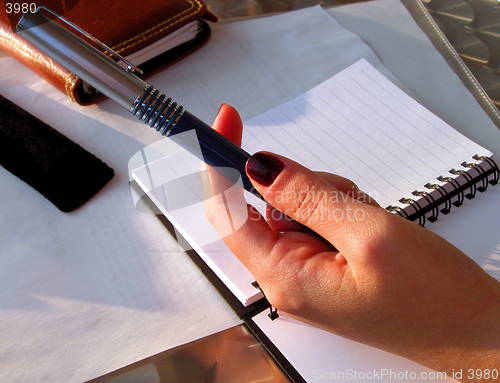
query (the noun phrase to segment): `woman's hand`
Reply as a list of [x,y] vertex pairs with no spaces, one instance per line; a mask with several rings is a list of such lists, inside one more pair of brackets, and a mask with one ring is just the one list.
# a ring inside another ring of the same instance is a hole
[[[255,187],[273,208],[268,208],[267,220],[245,203],[242,190],[227,189],[227,184],[218,173],[209,169],[211,191],[215,196],[225,189],[224,198],[210,198],[206,204],[206,214],[233,253],[241,260],[254,276],[272,305],[293,317],[345,337],[406,357],[436,370],[450,372],[454,369],[498,368],[500,361],[500,284],[458,249],[432,232],[379,207],[350,181],[335,175],[313,172],[291,160],[275,154],[262,152],[253,155],[247,163],[247,173]],[[212,127],[237,144],[241,143],[242,123],[236,111],[227,105],[223,105]],[[228,217],[226,208],[228,199],[243,208],[231,209],[231,213],[239,212],[248,219],[239,227],[230,226],[239,217]],[[276,219],[278,210],[297,222],[291,222],[285,218]]]

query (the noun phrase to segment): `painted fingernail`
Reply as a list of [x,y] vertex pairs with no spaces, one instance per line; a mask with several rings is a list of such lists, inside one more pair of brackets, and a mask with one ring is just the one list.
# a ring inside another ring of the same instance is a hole
[[264,153],[259,152],[251,156],[247,162],[246,166],[246,170],[249,176],[255,181],[264,186],[270,186],[285,167],[284,163],[274,156]]
[[222,103],[218,111],[216,116],[218,116],[220,113],[222,109],[226,104],[224,103]]

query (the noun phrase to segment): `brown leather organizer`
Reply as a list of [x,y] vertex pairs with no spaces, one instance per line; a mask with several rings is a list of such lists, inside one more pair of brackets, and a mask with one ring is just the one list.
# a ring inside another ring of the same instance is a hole
[[[202,19],[216,21],[215,16],[207,12],[205,4],[199,0],[150,0],[143,2],[132,0],[121,0],[114,2],[106,2],[91,0],[48,0],[41,4],[58,13],[123,56],[133,53],[165,36],[189,22],[200,19],[196,37],[152,58],[139,66],[146,76],[154,71],[171,63],[197,47],[210,36],[210,28]],[[102,95],[87,85],[79,78],[44,54],[13,31],[17,22],[22,15],[6,2],[0,2],[0,48],[38,74],[68,96],[72,101],[85,105],[95,102]]]

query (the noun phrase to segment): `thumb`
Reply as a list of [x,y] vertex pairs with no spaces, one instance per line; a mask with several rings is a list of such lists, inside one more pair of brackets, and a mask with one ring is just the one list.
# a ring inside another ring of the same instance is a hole
[[324,177],[285,157],[265,152],[258,152],[249,159],[246,166],[246,171],[254,186],[269,204],[287,216],[304,225],[323,237],[341,251],[350,249],[353,245],[374,234],[372,228],[379,220],[381,215],[388,214],[384,209],[358,201],[351,196],[344,193],[336,187],[335,181],[328,182]]

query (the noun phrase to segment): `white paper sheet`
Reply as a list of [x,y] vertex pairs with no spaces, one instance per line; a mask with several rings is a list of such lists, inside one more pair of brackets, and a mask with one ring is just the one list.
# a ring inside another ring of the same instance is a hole
[[254,321],[276,347],[282,351],[287,358],[307,382],[332,381],[341,383],[371,381],[386,383],[397,381],[410,383],[419,380],[430,380],[438,382],[457,382],[453,379],[448,377],[443,372],[439,374],[414,362],[387,352],[352,341],[307,325],[282,314],[273,322],[267,316],[268,312],[263,312],[255,317]]
[[345,29],[323,9],[318,6],[280,15],[212,26],[212,36],[203,49],[184,59],[173,67],[151,78],[151,83],[178,102],[195,115],[205,121],[211,122],[222,103],[230,104],[236,108],[244,121],[249,119],[296,97],[329,78],[362,58],[366,59],[392,81],[404,88],[401,82],[387,70],[370,48],[355,34]]
[[[129,186],[128,163],[133,155],[160,138],[157,133],[133,120],[129,113],[108,100],[93,106],[83,107],[77,105],[11,58],[0,58],[0,93],[41,119],[104,161],[115,170],[116,176],[99,194],[81,208],[70,214],[62,214],[37,193],[5,170],[0,168],[0,321],[0,381],[5,382],[80,382],[103,374],[163,350],[239,323],[236,317],[156,218],[137,211]],[[319,7],[270,19],[257,19],[234,24],[214,25],[212,38],[204,47],[167,69],[151,77],[148,81],[204,120],[211,123],[222,101],[235,105],[247,119],[298,95],[361,57],[368,56],[376,63],[378,59],[358,37],[344,29]]]

